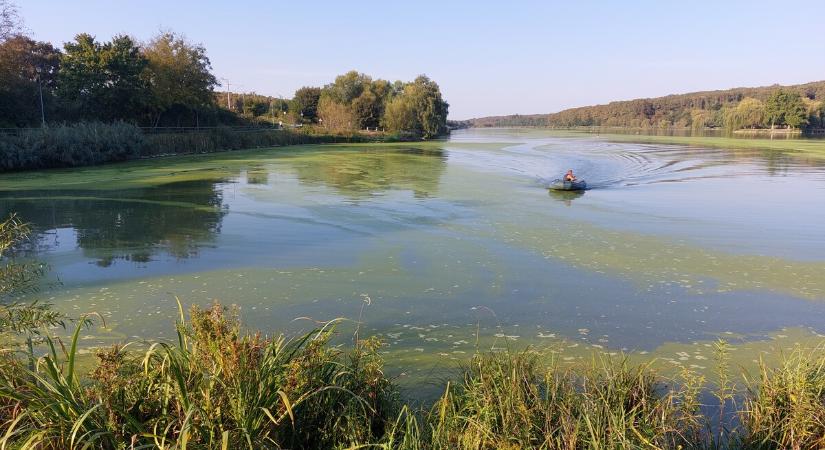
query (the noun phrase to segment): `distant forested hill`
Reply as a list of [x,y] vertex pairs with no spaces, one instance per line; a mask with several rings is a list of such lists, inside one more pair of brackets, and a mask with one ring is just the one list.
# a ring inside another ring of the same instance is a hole
[[762,87],[708,91],[651,98],[612,102],[608,104],[574,108],[551,114],[499,116],[470,119],[469,123],[476,127],[521,126],[571,127],[584,126],[595,126],[641,128],[726,128],[730,129],[778,127],[785,128],[825,128],[825,80],[800,85],[784,86],[777,85]]

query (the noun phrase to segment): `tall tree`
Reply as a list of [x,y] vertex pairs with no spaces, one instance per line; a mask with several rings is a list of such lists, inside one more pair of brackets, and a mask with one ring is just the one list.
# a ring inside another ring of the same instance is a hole
[[143,73],[149,63],[133,39],[124,35],[116,36],[109,42],[100,45],[89,33],[76,36],[75,41],[65,44],[58,81],[58,95],[76,117],[106,120],[124,120],[136,122],[145,117],[150,100],[150,90]]
[[806,124],[808,120],[807,110],[803,101],[799,93],[781,89],[776,91],[766,100],[765,111],[768,122],[773,126],[781,126],[786,125],[792,128],[798,128]]
[[392,131],[402,131],[409,132],[424,138],[432,138],[447,132],[446,121],[449,106],[442,98],[439,87],[436,83],[422,74],[413,82],[406,85],[402,93],[394,98],[388,103],[384,120],[384,125]]
[[18,35],[0,42],[0,122],[1,126],[33,126],[40,123],[42,116],[46,115],[41,108],[49,110],[49,117],[54,108],[52,99],[60,61],[60,52],[49,43],[35,41],[26,36]]
[[293,104],[292,110],[295,111],[298,116],[303,118],[303,120],[311,122],[316,122],[318,117],[318,105],[321,94],[321,89],[316,87],[302,87],[295,92],[292,102]]
[[165,32],[155,37],[143,48],[143,55],[147,61],[146,79],[151,90],[153,108],[156,115],[154,122],[158,124],[163,114],[175,109],[184,113],[197,110],[213,103],[212,92],[218,81],[211,72],[211,65],[203,45],[190,43],[183,37],[170,32]]
[[354,71],[350,71],[345,74],[338,76],[333,83],[326,85],[324,89],[324,94],[339,103],[346,105],[351,104],[353,100],[361,95],[366,87],[372,82],[371,78],[367,75]]
[[350,108],[346,105],[338,102],[328,96],[322,95],[319,101],[318,110],[319,122],[327,129],[333,131],[350,131],[356,128],[356,122]]

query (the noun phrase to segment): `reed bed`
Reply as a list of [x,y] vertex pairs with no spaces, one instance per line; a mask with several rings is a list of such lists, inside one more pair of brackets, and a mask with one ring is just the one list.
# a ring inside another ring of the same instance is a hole
[[[157,448],[162,449],[316,449],[608,449],[627,448],[694,449],[811,449],[825,446],[825,359],[822,352],[794,352],[773,369],[763,364],[758,374],[744,379],[745,389],[737,393],[730,385],[724,393],[716,393],[720,405],[700,405],[700,393],[709,388],[704,379],[688,372],[674,379],[666,379],[648,365],[632,365],[623,357],[596,356],[587,363],[568,367],[530,350],[480,353],[472,357],[457,379],[447,382],[442,395],[425,410],[405,404],[392,380],[384,374],[378,339],[358,339],[347,350],[330,344],[335,322],[295,339],[242,332],[235,310],[216,305],[203,309],[193,307],[186,322],[179,318],[177,343],[156,343],[144,349],[119,346],[98,350],[94,367],[82,373],[77,367],[80,324],[66,343],[47,335],[42,342],[47,353],[28,365],[27,359],[13,352],[3,352],[0,367],[0,448],[77,449]],[[738,397],[742,406],[726,415],[713,412]]]
[[55,168],[78,167],[166,155],[208,153],[246,149],[306,144],[383,142],[403,140],[409,137],[387,134],[329,133],[324,130],[310,127],[300,129],[242,128],[220,127],[205,129],[191,129],[184,132],[155,131],[145,132],[133,125],[121,122],[110,123],[92,122],[82,122],[69,125],[60,125],[37,129],[22,129],[14,133],[0,133],[0,172]]

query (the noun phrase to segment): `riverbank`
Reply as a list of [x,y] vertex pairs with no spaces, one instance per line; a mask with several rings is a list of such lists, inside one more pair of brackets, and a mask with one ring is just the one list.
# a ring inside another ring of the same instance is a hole
[[226,127],[187,130],[183,132],[157,132],[145,133],[137,127],[124,123],[105,124],[97,122],[89,122],[0,134],[0,172],[79,167],[163,156],[211,153],[249,149],[309,144],[389,142],[409,141],[413,140],[411,136],[383,133],[360,133],[334,134],[315,128],[295,129],[250,128],[237,129]]
[[631,142],[649,144],[682,145],[697,147],[705,147],[735,149],[752,149],[799,152],[818,158],[825,158],[825,139],[810,139],[788,138],[769,139],[765,138],[739,138],[715,136],[660,136],[613,134],[604,134],[598,136],[605,140],[613,142]]
[[30,366],[26,357],[7,352],[0,354],[0,445],[16,448],[121,448],[125,443],[139,448],[372,448],[395,449],[608,448],[742,448],[820,448],[825,442],[825,402],[825,358],[821,351],[786,354],[778,368],[762,367],[754,377],[738,378],[730,367],[730,348],[723,340],[714,345],[716,376],[710,380],[685,368],[677,377],[664,377],[648,364],[631,366],[623,356],[604,356],[570,367],[526,349],[474,354],[459,375],[443,383],[441,396],[432,404],[419,407],[402,398],[393,381],[384,374],[380,340],[355,336],[349,347],[330,344],[337,322],[327,323],[314,332],[292,339],[242,331],[236,311],[216,304],[206,309],[193,307],[187,321],[181,309],[176,342],[143,343],[144,350],[129,350],[121,345],[96,350],[97,363],[84,372],[77,367],[79,326],[65,348],[46,335],[47,353]]
[[626,142],[648,144],[679,145],[695,147],[723,148],[734,149],[749,149],[798,152],[815,157],[825,157],[825,139],[787,134],[779,135],[772,139],[758,136],[701,136],[691,135],[689,130],[682,130],[687,134],[673,134],[673,130],[664,134],[649,134],[653,131],[613,128],[569,128],[563,129],[555,128],[523,127],[516,129],[528,132],[532,131],[536,133],[544,132],[550,136],[570,138],[581,137],[595,138],[618,143]]

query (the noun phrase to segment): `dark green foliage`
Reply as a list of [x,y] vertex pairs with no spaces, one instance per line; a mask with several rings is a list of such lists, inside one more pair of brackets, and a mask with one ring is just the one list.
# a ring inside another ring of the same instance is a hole
[[150,105],[150,87],[143,74],[149,63],[136,43],[128,36],[122,35],[114,37],[110,42],[98,43],[93,36],[86,34],[78,34],[73,42],[66,43],[58,77],[57,94],[67,110],[66,114],[72,117],[107,121],[118,120],[129,120],[134,121],[147,111]]
[[25,36],[15,36],[0,43],[0,127],[11,127],[37,124],[41,122],[40,92],[42,88],[45,115],[50,118],[56,109],[54,94],[56,79],[60,64],[60,52],[47,43],[35,41]]
[[320,134],[282,129],[240,131],[225,127],[220,127],[200,132],[150,134],[146,136],[146,144],[142,151],[142,156],[153,156],[170,154],[209,153],[221,151],[293,145],[344,142],[369,142],[370,138],[353,134]]
[[808,118],[807,109],[802,100],[802,96],[798,93],[780,89],[769,96],[765,104],[765,113],[767,121],[771,126],[788,126],[791,128],[799,128],[808,123]]
[[317,122],[318,116],[317,114],[318,104],[321,94],[321,89],[316,87],[302,87],[295,92],[292,102],[293,105],[291,109],[297,113],[303,120],[312,123]]
[[15,170],[84,166],[132,159],[140,157],[145,144],[144,134],[135,126],[120,122],[111,124],[103,124],[95,122],[84,122],[79,124],[26,130],[13,134],[0,136],[0,170],[6,171]]
[[7,171],[84,166],[164,155],[201,153],[304,144],[371,142],[384,142],[398,140],[397,136],[391,135],[372,136],[355,133],[319,133],[311,128],[303,129],[241,128],[220,127],[182,132],[168,132],[146,133],[136,126],[121,122],[106,124],[95,122],[83,122],[72,125],[22,130],[16,133],[0,134],[0,172]]

